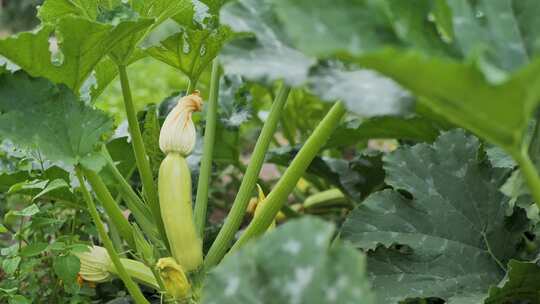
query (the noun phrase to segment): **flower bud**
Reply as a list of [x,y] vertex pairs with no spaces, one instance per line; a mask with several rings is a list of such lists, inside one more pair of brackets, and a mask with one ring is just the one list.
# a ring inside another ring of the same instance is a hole
[[183,156],[189,155],[195,146],[196,138],[196,130],[192,120],[192,113],[196,111],[201,111],[202,107],[202,99],[197,90],[193,94],[182,97],[166,118],[160,132],[159,145],[161,150],[166,154],[172,152],[176,152]]
[[162,278],[163,283],[168,294],[175,299],[184,299],[188,297],[191,289],[191,287],[186,275],[181,266],[177,264],[173,257],[169,257],[159,259],[156,265],[159,271]]
[[[111,280],[113,276],[119,274],[107,251],[105,248],[98,246],[92,246],[89,251],[76,254],[80,261],[80,270],[79,275],[84,281],[98,283],[105,282]],[[131,277],[136,281],[158,290],[160,289],[155,278],[150,268],[138,261],[129,259],[121,258],[120,261],[128,274]]]
[[[262,205],[263,205],[266,199],[266,197],[260,185],[258,184],[257,183],[258,195],[258,202],[255,208],[254,215],[253,215],[255,219],[258,215],[259,215],[262,209]],[[268,228],[267,231],[271,231],[271,230],[275,229],[276,225],[276,218],[277,218],[279,214],[278,213]]]
[[98,283],[108,281],[112,278],[112,274],[108,270],[112,262],[105,248],[97,246],[92,246],[94,247],[90,247],[90,251],[76,254],[80,261],[80,271],[79,273],[82,279],[89,282],[94,282]]

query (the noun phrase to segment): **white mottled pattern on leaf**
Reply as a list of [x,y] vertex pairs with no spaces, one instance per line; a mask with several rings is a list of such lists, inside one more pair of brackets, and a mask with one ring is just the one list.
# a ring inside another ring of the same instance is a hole
[[[507,199],[498,189],[498,178],[501,171],[490,167],[488,163],[479,161],[479,142],[475,137],[466,135],[462,130],[443,133],[433,145],[421,144],[410,147],[404,147],[385,157],[385,167],[387,174],[387,183],[397,189],[407,190],[414,198],[410,200],[394,190],[386,190],[373,194],[354,210],[343,226],[342,237],[353,242],[358,247],[371,250],[368,260],[368,271],[375,289],[379,294],[380,303],[396,303],[407,298],[422,297],[442,297],[452,304],[476,303],[485,296],[490,285],[497,284],[504,275],[503,268],[509,258],[515,254],[515,247],[520,238],[522,213],[517,213],[512,221],[505,218],[506,203]],[[395,244],[407,246],[400,251],[393,248]]]
[[237,252],[225,257],[224,261],[209,274],[203,294],[203,303],[238,304],[254,304],[258,303],[275,304],[374,304],[374,300],[365,276],[363,255],[350,246],[338,243],[329,248],[334,234],[333,226],[321,220],[309,217],[289,222],[266,234],[264,238],[248,244]]

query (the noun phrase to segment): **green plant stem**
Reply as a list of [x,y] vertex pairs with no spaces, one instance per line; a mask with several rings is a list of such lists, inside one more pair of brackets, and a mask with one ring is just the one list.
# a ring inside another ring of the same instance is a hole
[[295,140],[293,132],[290,130],[289,126],[284,117],[281,117],[281,122],[283,133],[283,134],[289,143],[290,146],[293,147],[296,145],[296,140]]
[[106,219],[109,224],[109,231],[110,237],[114,247],[118,254],[120,258],[125,258],[123,243],[119,233],[115,226],[116,225],[111,224],[111,222],[110,218]]
[[133,204],[134,208],[140,211],[149,220],[153,219],[152,218],[151,212],[148,208],[132,188],[129,183],[118,169],[114,163],[110,154],[108,150],[104,149],[104,154],[107,161],[107,167],[112,175],[114,179],[117,184],[118,190],[122,195],[126,201],[130,201],[129,204]]
[[82,169],[83,172],[103,206],[105,210],[118,232],[131,248],[135,249],[135,244],[131,227],[128,221],[124,216],[121,210],[100,177],[94,171],[86,169]]
[[196,82],[190,79],[188,81],[188,87],[187,85],[185,96],[190,95],[195,88]]
[[143,191],[163,241],[167,239],[162,221],[157,193],[148,157],[147,156],[133,103],[131,93],[126,67],[119,64],[118,68],[125,108],[127,118],[136,162],[143,186]]
[[273,104],[269,115],[264,125],[257,141],[248,166],[230,211],[223,226],[218,234],[209,251],[204,262],[205,269],[208,269],[214,266],[222,259],[242,222],[250,199],[264,161],[265,156],[279,121],[279,118],[291,89],[283,84]]
[[513,156],[520,168],[527,183],[527,184],[537,206],[540,207],[540,177],[536,168],[534,164],[530,158],[527,149],[522,149],[520,152],[512,153]]
[[118,190],[121,194],[126,204],[134,216],[137,222],[145,233],[152,239],[158,238],[158,231],[154,222],[151,211],[148,208],[142,201],[129,184],[114,164],[110,155],[106,149],[104,149],[105,158],[107,159],[107,167],[112,174]]
[[214,59],[212,69],[209,100],[207,110],[204,139],[203,153],[200,168],[194,212],[194,222],[200,237],[204,240],[204,231],[206,219],[208,200],[208,194],[212,165],[212,160],[215,141],[219,87],[219,63],[217,59]]
[[114,248],[111,240],[107,234],[105,227],[99,215],[94,202],[90,193],[86,187],[84,181],[81,170],[77,166],[76,170],[76,174],[79,181],[83,196],[88,208],[88,210],[95,224],[101,239],[112,261],[118,272],[118,275],[124,283],[130,294],[137,304],[149,304],[138,287],[128,274]]
[[317,127],[300,150],[274,188],[270,193],[262,205],[260,213],[250,224],[237,242],[236,242],[231,250],[237,249],[251,239],[260,235],[266,231],[279,211],[287,200],[288,195],[293,191],[298,181],[302,176],[314,158],[325,144],[346,112],[345,108],[342,102],[338,100]]
[[314,208],[318,208],[333,207],[337,205],[351,205],[344,194],[337,188],[322,191],[314,194],[310,196],[304,200],[303,207],[306,209]]

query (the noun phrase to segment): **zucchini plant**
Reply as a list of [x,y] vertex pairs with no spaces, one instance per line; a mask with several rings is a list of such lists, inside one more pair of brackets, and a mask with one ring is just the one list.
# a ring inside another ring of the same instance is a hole
[[[0,182],[3,218],[0,223],[0,300],[10,303],[118,303],[225,303],[495,304],[540,303],[539,225],[540,169],[540,76],[538,16],[540,5],[535,1],[501,0],[351,1],[293,0],[45,0],[38,10],[39,26],[31,31],[15,33],[0,40]],[[160,87],[165,69],[173,69],[172,89],[144,95],[169,96],[165,100],[140,100],[138,90]],[[115,110],[115,88],[122,106]]]

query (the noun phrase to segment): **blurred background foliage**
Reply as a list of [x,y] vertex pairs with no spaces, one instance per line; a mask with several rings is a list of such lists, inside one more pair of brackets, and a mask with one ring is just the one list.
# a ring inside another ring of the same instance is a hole
[[44,0],[0,0],[0,36],[6,35],[10,32],[16,32],[31,29],[40,23],[36,15],[36,7],[41,4]]

